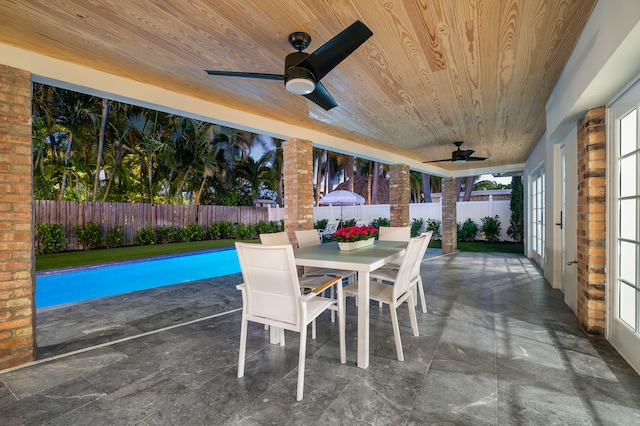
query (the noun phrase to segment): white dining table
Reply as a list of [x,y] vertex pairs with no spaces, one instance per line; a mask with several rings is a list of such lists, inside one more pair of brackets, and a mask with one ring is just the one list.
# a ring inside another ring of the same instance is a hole
[[349,251],[341,251],[335,242],[321,244],[316,246],[294,249],[295,263],[300,266],[305,266],[358,271],[358,331],[357,366],[366,369],[369,365],[369,311],[370,273],[375,270],[405,254],[407,242],[377,241],[373,245]]

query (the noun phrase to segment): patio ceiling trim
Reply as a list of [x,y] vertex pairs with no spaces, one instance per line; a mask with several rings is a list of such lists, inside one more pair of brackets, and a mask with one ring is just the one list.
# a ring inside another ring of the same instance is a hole
[[492,173],[506,173],[524,170],[524,164],[519,164],[488,168],[469,169],[458,171],[450,171],[406,157],[313,130],[230,108],[222,105],[170,91],[159,87],[109,74],[85,66],[79,65],[0,43],[0,55],[4,64],[31,72],[33,81],[136,105],[180,115],[286,140],[292,138],[311,140],[315,146],[373,161],[378,161],[388,164],[406,164],[413,170],[443,177],[459,177]]

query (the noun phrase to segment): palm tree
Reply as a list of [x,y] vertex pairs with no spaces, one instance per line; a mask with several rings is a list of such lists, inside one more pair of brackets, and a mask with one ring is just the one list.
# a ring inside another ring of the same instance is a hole
[[107,119],[109,107],[109,100],[103,97],[102,102],[102,114],[99,135],[98,152],[97,154],[95,179],[93,197],[93,202],[96,202],[100,180],[101,163],[105,138],[105,135],[107,127]]
[[266,152],[257,161],[249,156],[245,160],[240,162],[235,168],[236,175],[241,186],[247,186],[250,188],[252,200],[260,199],[260,192],[261,188],[270,189],[274,189],[277,182],[274,169],[272,167],[272,152]]

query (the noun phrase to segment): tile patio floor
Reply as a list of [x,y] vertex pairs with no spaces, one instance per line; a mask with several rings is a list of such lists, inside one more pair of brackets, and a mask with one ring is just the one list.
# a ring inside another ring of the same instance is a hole
[[325,315],[318,321],[318,339],[308,343],[304,400],[295,402],[298,344],[295,333],[287,333],[287,347],[271,346],[262,325],[250,325],[245,378],[236,378],[241,298],[234,286],[242,281],[239,274],[38,311],[38,361],[30,366],[0,373],[0,425],[212,425],[216,424],[387,425],[522,425],[529,424],[640,425],[640,378],[604,339],[584,335],[558,290],[551,289],[534,266],[524,256],[465,253],[443,256],[430,248],[422,268],[429,314],[418,313],[420,337],[412,337],[406,308],[400,308],[401,329],[406,362],[397,362],[388,309],[371,304],[371,365],[365,370],[356,367],[356,309],[351,299],[347,307],[347,365],[339,364],[337,328]]

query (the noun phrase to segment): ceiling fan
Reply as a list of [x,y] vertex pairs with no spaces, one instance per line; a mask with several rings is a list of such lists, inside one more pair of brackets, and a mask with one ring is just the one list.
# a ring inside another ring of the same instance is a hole
[[476,151],[472,150],[461,150],[461,145],[465,142],[459,141],[452,143],[458,148],[452,152],[451,158],[438,160],[426,161],[423,163],[443,162],[447,162],[449,161],[453,164],[463,164],[469,161],[482,161],[486,160],[486,157],[476,157],[470,156]]
[[303,52],[311,42],[311,36],[304,32],[295,32],[289,35],[289,43],[298,51],[286,55],[283,74],[274,74],[205,70],[210,75],[263,79],[270,80],[284,80],[285,87],[290,93],[302,95],[326,110],[337,106],[336,102],[320,81],[323,77],[353,52],[373,34],[367,26],[360,21],[356,21],[311,54]]

